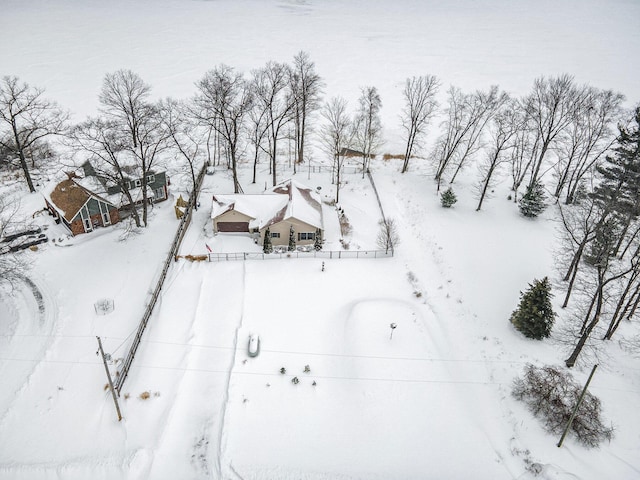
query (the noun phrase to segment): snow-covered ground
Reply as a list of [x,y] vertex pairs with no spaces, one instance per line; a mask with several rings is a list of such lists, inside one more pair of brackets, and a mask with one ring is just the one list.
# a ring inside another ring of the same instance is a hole
[[[527,362],[561,364],[568,351],[553,338],[543,342],[527,341],[511,328],[508,318],[529,281],[547,275],[556,279],[556,237],[553,209],[534,222],[521,218],[502,184],[482,212],[475,212],[472,169],[457,183],[458,204],[452,209],[441,209],[427,165],[416,162],[410,173],[400,176],[398,163],[377,161],[372,166],[385,214],[397,221],[401,240],[392,259],[294,259],[174,263],[122,393],[123,422],[117,422],[101,361],[96,355],[98,335],[114,360],[124,357],[178,226],[172,207],[180,185],[174,186],[173,199],[155,206],[149,229],[125,238],[120,226],[71,239],[44,214],[34,216],[54,241],[22,254],[33,262],[29,283],[0,299],[0,479],[189,479],[394,479],[423,478],[534,479],[526,465],[540,463],[543,479],[640,479],[640,362],[612,344],[590,388],[603,401],[604,417],[617,428],[613,442],[588,451],[570,439],[561,447],[510,394],[511,383]],[[623,91],[633,103],[640,98],[635,59],[640,51],[640,6],[632,2],[532,2],[464,1],[452,6],[445,2],[332,1],[92,2],[68,0],[59,3],[4,1],[0,49],[1,71],[46,88],[49,95],[81,117],[95,112],[102,75],[119,68],[132,68],[153,86],[156,96],[188,96],[204,71],[222,61],[247,72],[269,60],[289,61],[300,48],[309,51],[326,83],[327,96],[342,95],[354,103],[361,85],[376,85],[382,94],[388,150],[396,149],[401,84],[406,76],[428,73],[468,90],[496,83],[515,94],[525,93],[536,76],[570,72],[581,82]],[[200,205],[179,253],[231,252],[257,249],[247,238],[211,234],[209,195],[232,192],[230,176],[223,169],[205,178]],[[341,205],[353,227],[349,250],[374,250],[380,212],[368,180],[350,173],[341,192]],[[334,192],[328,174],[298,173],[296,178],[331,198]],[[334,208],[324,204],[328,249],[342,249]],[[30,216],[44,207],[40,194],[22,195],[22,210]],[[249,170],[240,171],[246,192],[260,192],[269,176],[262,170],[257,185],[249,185]],[[94,303],[113,298],[115,310],[107,315],[96,315]],[[260,335],[260,355],[250,359],[247,350],[249,335]],[[578,381],[586,380],[589,364],[574,371]]]

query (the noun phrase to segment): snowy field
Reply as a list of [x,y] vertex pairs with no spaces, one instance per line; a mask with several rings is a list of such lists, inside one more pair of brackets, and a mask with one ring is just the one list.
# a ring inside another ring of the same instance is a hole
[[[507,321],[527,283],[547,275],[557,281],[556,226],[553,208],[533,222],[520,217],[503,183],[481,213],[475,212],[475,170],[466,171],[456,190],[460,199],[453,209],[441,209],[428,168],[418,163],[402,177],[397,163],[377,161],[371,165],[385,214],[397,220],[401,241],[393,258],[323,260],[290,258],[216,263],[179,261],[173,264],[121,397],[124,420],[118,424],[97,350],[96,335],[115,360],[123,357],[153,289],[177,227],[173,206],[181,186],[174,185],[171,200],[154,206],[149,229],[124,239],[121,225],[71,239],[44,214],[33,217],[55,241],[23,255],[32,261],[31,282],[0,299],[0,479],[349,479],[454,479],[587,480],[640,478],[640,361],[612,343],[590,388],[602,400],[604,418],[617,429],[612,442],[590,451],[569,438],[562,448],[510,394],[512,382],[527,363],[561,365],[568,353],[555,337],[543,342],[527,341]],[[247,72],[270,60],[289,61],[298,50],[307,50],[326,82],[326,96],[343,95],[353,104],[362,85],[377,85],[382,97],[387,151],[397,151],[401,84],[407,76],[431,73],[466,90],[497,84],[515,94],[525,94],[536,76],[571,72],[578,82],[622,91],[632,104],[640,100],[637,57],[640,52],[640,4],[626,1],[463,2],[299,1],[92,2],[68,0],[57,2],[5,0],[1,6],[0,70],[40,87],[80,119],[97,110],[97,94],[104,73],[129,67],[153,86],[155,96],[188,97],[204,72],[222,61]],[[208,244],[215,252],[248,251],[257,247],[245,238],[211,234],[210,195],[231,192],[233,183],[224,169],[206,177],[197,211],[180,254],[203,254]],[[341,205],[354,229],[347,241],[350,251],[375,249],[380,212],[368,180],[350,173],[341,192]],[[299,172],[296,178],[331,198],[335,194],[328,175]],[[21,196],[24,214],[31,215],[45,207],[40,194],[27,195],[5,185],[0,194]],[[328,249],[342,250],[334,208],[324,205]],[[257,184],[249,185],[250,170],[240,169],[245,192],[261,192],[269,174],[261,169]],[[97,316],[93,304],[104,297],[114,300],[114,312]],[[251,359],[246,351],[250,334],[261,336],[260,355]],[[573,371],[578,381],[585,381],[592,363],[584,362]],[[543,468],[537,477],[526,468],[534,462]]]

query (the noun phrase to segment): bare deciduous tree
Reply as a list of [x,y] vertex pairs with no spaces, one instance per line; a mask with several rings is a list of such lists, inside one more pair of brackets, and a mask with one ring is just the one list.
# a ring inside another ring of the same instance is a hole
[[139,170],[142,196],[142,223],[147,227],[149,197],[147,189],[149,174],[158,162],[160,155],[169,145],[168,141],[170,136],[165,127],[158,105],[149,101],[150,87],[135,73],[130,70],[119,70],[105,76],[99,97],[102,112],[116,123],[121,133],[123,148],[129,152]]
[[559,198],[563,189],[566,189],[565,203],[569,204],[573,202],[576,192],[584,176],[589,172],[615,141],[614,126],[621,116],[621,103],[624,98],[621,94],[615,93],[609,90],[598,90],[592,87],[585,87],[584,100],[577,108],[571,122],[563,133],[559,137],[557,150],[559,159],[555,168],[557,173],[557,181],[554,195]]
[[347,112],[347,103],[345,99],[338,97],[333,97],[324,107],[321,114],[325,121],[321,131],[321,137],[324,150],[331,156],[333,163],[333,173],[336,186],[336,203],[339,203],[339,197],[342,169],[344,158],[344,149],[350,147],[353,134],[353,130],[351,120]]
[[314,61],[312,62],[308,53],[304,51],[300,51],[295,56],[293,60],[293,65],[290,71],[290,86],[293,96],[295,102],[293,108],[293,117],[295,129],[296,163],[301,163],[305,160],[304,154],[307,138],[307,133],[311,131],[309,122],[314,112],[319,109],[324,85],[320,76],[316,73]]
[[402,127],[406,132],[406,146],[403,165],[401,172],[405,173],[408,169],[410,159],[426,133],[426,129],[430,120],[434,114],[438,105],[435,97],[438,91],[440,85],[436,76],[430,75],[407,78],[403,92],[405,104],[401,117],[401,123]]
[[513,148],[513,139],[518,132],[522,127],[523,117],[517,106],[517,102],[513,101],[506,102],[502,107],[493,117],[490,146],[484,164],[480,166],[481,175],[481,179],[479,187],[480,194],[476,212],[481,209],[483,202],[492,183],[495,174],[501,164],[510,161],[505,155],[506,150]]
[[249,128],[249,142],[252,146],[254,155],[253,162],[253,170],[252,183],[256,184],[257,166],[261,152],[269,154],[269,150],[264,147],[264,141],[269,127],[266,121],[267,117],[267,111],[256,103],[249,113],[248,130]]
[[607,289],[610,285],[614,285],[617,281],[626,277],[631,273],[639,269],[638,263],[640,260],[637,249],[627,262],[619,264],[612,262],[608,255],[603,255],[593,270],[595,277],[595,288],[592,294],[589,308],[588,308],[583,320],[579,338],[572,352],[569,357],[565,362],[567,367],[573,367],[575,364],[587,341],[598,324],[602,317],[605,300],[609,295]]
[[135,205],[135,201],[129,187],[129,179],[132,173],[128,160],[129,154],[125,147],[119,123],[114,119],[90,118],[72,128],[69,134],[69,145],[84,158],[88,156],[97,177],[107,184],[117,185],[131,207],[131,214],[137,227],[141,226],[140,218]]
[[364,176],[369,167],[370,160],[375,150],[380,147],[382,140],[382,126],[380,118],[380,110],[382,106],[381,100],[376,87],[366,87],[361,89],[361,95],[359,99],[359,104],[355,119],[354,126],[355,135],[354,138],[354,144],[359,151],[363,153],[362,175]]
[[[0,287],[7,286],[10,288],[15,285],[16,280],[20,280],[29,267],[29,263],[26,259],[24,255],[20,255],[13,252],[8,252],[0,251]],[[0,239],[2,239],[8,234],[12,232],[20,223],[18,214],[19,210],[19,202],[9,200],[6,194],[0,197]],[[0,243],[0,247],[7,245]]]
[[485,127],[500,109],[508,102],[509,98],[505,92],[499,92],[498,86],[492,86],[488,92],[478,91],[471,95],[469,103],[469,118],[472,125],[468,135],[464,138],[461,150],[458,156],[456,168],[451,178],[450,183],[454,182],[456,177],[468,160],[472,158],[482,147],[482,137]]
[[264,113],[265,121],[269,143],[269,153],[273,186],[277,185],[277,149],[278,141],[282,136],[284,127],[291,119],[296,97],[291,92],[289,83],[290,73],[290,67],[286,64],[269,61],[262,69],[254,71],[253,88],[257,105]]
[[[538,131],[534,126],[529,116],[525,113],[524,117],[525,119],[521,129],[516,134],[514,138],[513,148],[510,156],[511,170],[513,198],[514,202],[518,202],[518,191],[538,154],[540,142],[540,137]],[[525,109],[520,101],[520,108]]]
[[[196,189],[196,180],[197,172],[205,160],[205,151],[210,130],[208,126],[203,129],[197,127],[195,120],[191,116],[190,107],[182,101],[169,98],[160,103],[160,109],[165,127],[169,135],[170,150],[174,152],[179,164],[185,163],[190,179],[192,199]],[[197,202],[193,201],[194,207],[197,211]]]
[[565,131],[574,119],[585,99],[585,89],[576,87],[572,76],[565,74],[558,77],[541,77],[535,80],[532,92],[525,98],[524,103],[527,112],[536,130],[540,140],[537,156],[532,166],[530,178],[529,187],[533,186],[539,178],[541,169],[548,151],[553,143],[563,131]]
[[390,249],[393,254],[395,248],[398,244],[400,239],[395,220],[390,218],[385,218],[379,221],[380,229],[376,240],[378,247],[385,250],[386,254]]
[[595,234],[597,227],[603,216],[603,212],[592,198],[588,197],[584,200],[570,208],[559,207],[560,218],[563,230],[562,231],[564,239],[564,248],[571,252],[571,258],[569,266],[564,276],[563,281],[568,281],[568,287],[562,307],[565,308],[568,304],[569,299],[578,274],[579,267],[583,257],[587,245],[595,239]]
[[16,76],[4,76],[0,82],[0,146],[18,158],[30,192],[36,192],[27,161],[27,156],[42,140],[48,136],[62,133],[66,128],[68,114],[60,109],[55,103],[44,98],[42,89],[32,87],[22,82]]
[[238,151],[247,115],[251,108],[253,99],[250,85],[240,73],[235,73],[231,67],[225,65],[221,65],[206,73],[204,77],[197,85],[200,92],[195,101],[200,108],[198,109],[201,121],[215,129],[223,139],[230,157],[234,184],[234,192],[238,194],[241,190],[237,174]]
[[449,104],[447,110],[447,118],[444,122],[445,133],[439,138],[436,145],[434,158],[437,162],[435,178],[439,189],[444,176],[448,169],[456,167],[451,179],[452,183],[467,160],[477,152],[480,146],[480,139],[484,128],[496,110],[506,102],[508,97],[503,93],[498,93],[498,87],[494,86],[487,92],[478,91],[471,94],[466,94],[456,87],[450,87],[449,92]]

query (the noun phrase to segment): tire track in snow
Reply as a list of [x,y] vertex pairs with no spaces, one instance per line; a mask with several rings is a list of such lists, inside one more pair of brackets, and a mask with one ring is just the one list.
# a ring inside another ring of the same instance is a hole
[[[169,403],[170,406],[162,421],[163,428],[156,442],[154,447],[150,449],[151,455],[145,474],[145,478],[156,478],[153,476],[155,459],[162,448],[173,421],[177,414],[176,413],[179,407],[179,398],[182,391],[188,368],[191,362],[191,358],[193,355],[193,349],[187,349],[185,354],[181,358],[180,363],[186,367],[180,375],[180,380],[176,383],[175,393],[172,399]],[[202,296],[204,280],[200,279],[199,286],[197,289],[198,295],[196,301],[198,306],[188,326],[185,330],[186,344],[190,343],[194,338],[194,324],[202,307]],[[160,304],[157,315],[162,314],[162,308]]]
[[[238,341],[238,331],[243,327],[244,305],[244,300],[246,289],[246,262],[242,262],[242,284],[241,286],[242,298],[240,303],[241,307],[238,323],[235,329],[233,343],[234,341],[234,347],[232,351],[232,356],[226,376],[224,394],[222,401],[220,419],[217,435],[217,443],[216,462],[215,462],[217,478],[223,478],[222,469],[222,459],[226,445],[223,446],[223,442],[226,442],[225,429],[225,425],[230,389],[231,378],[236,362],[236,356]],[[243,479],[235,470],[229,461],[228,470],[239,480]]]
[[[3,389],[13,389],[13,393],[6,396],[6,401],[0,400],[0,427],[4,424],[23,392],[27,389],[33,376],[39,369],[55,341],[53,334],[57,324],[58,314],[58,306],[55,298],[41,281],[40,286],[28,277],[21,275],[21,279],[33,296],[37,309],[37,322],[30,315],[27,323],[21,316],[18,320],[19,324],[13,335],[25,335],[37,332],[38,337],[24,337],[23,342],[35,339],[44,339],[27,352],[27,357],[38,358],[39,362],[25,364],[30,366],[23,379],[17,379],[18,386],[11,387],[10,376],[0,368],[0,374],[3,379]],[[24,345],[12,344],[16,337],[9,340],[9,347],[4,353],[11,358],[16,355],[25,357],[25,350]],[[12,373],[15,374],[16,369],[12,367]],[[28,295],[25,291],[21,293]]]

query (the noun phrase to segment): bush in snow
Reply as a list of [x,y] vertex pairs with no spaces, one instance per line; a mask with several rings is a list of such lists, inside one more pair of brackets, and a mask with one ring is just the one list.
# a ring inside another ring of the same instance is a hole
[[457,197],[450,186],[441,196],[441,203],[442,207],[449,208],[453,206],[457,201]]
[[519,306],[511,315],[510,321],[515,327],[519,331],[527,337],[539,340],[549,337],[554,322],[555,314],[552,309],[551,300],[550,286],[547,276],[542,280],[534,280],[533,284],[529,284],[529,289],[524,293],[521,292],[521,298]]
[[273,246],[271,240],[271,234],[269,228],[267,228],[264,234],[263,247],[263,252],[267,254],[269,254],[273,252]]
[[528,217],[535,218],[545,210],[546,206],[545,200],[546,198],[544,187],[540,182],[535,182],[532,186],[528,187],[525,193],[519,202],[519,210],[523,216]]
[[285,367],[283,367],[280,369],[280,373],[282,374],[286,374],[286,370]]
[[[563,372],[551,366],[547,366],[539,368],[530,364],[526,366],[524,376],[515,379],[512,394],[515,398],[525,403],[534,416],[541,420],[546,430],[555,435],[560,435],[564,430],[577,403],[583,388],[568,372]],[[570,431],[580,443],[588,447],[597,447],[602,440],[611,440],[613,436],[613,429],[605,426],[601,418],[601,404],[599,399],[587,391],[582,403],[573,421]]]
[[319,252],[322,248],[322,233],[321,231],[318,227],[316,230],[314,244],[314,249]]
[[294,384],[298,384],[299,382],[299,381],[298,377],[293,377],[291,381]]
[[288,251],[293,251],[296,249],[295,232],[293,228],[293,226],[290,226],[289,238],[288,247]]

